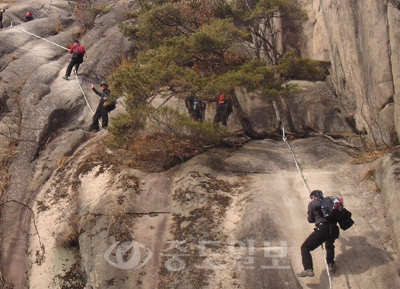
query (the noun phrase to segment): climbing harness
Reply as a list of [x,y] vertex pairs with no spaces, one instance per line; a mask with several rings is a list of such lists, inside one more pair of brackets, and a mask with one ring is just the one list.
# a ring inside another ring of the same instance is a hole
[[[69,49],[58,44],[42,37],[28,31],[17,26],[13,26],[12,21],[11,24],[10,28],[14,28],[19,30],[25,33],[29,34],[45,41],[49,43],[65,50],[69,51]],[[79,82],[78,75],[76,70],[75,67],[73,69],[75,73],[76,79],[78,86],[80,89],[87,105],[93,115],[94,113],[94,112],[90,105],[86,95],[80,83]]]
[[[310,190],[306,182],[301,169],[298,163],[295,155],[287,139],[286,140],[285,131],[283,127],[282,129],[283,134],[282,138],[283,140],[286,144],[288,146],[293,158],[297,169],[299,173],[304,186],[305,186],[306,189],[308,194],[309,195],[311,191]],[[332,289],[333,289],[332,282],[330,274],[329,267],[327,263],[326,258],[324,257],[325,264],[329,282],[329,288]],[[322,250],[323,252],[323,256],[325,256],[325,252],[323,245],[321,245]]]

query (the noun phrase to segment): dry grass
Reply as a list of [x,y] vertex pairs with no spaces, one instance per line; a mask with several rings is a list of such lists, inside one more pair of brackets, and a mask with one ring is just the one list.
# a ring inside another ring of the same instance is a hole
[[375,177],[376,171],[377,170],[371,169],[365,172],[364,173],[361,177],[361,180],[368,180],[375,181]]
[[10,176],[8,172],[8,168],[0,168],[0,198],[4,198],[3,197],[9,185],[9,182]]
[[69,156],[65,157],[64,157],[60,159],[59,158],[56,162],[58,168],[59,167],[65,164],[70,158]]
[[56,32],[59,33],[63,31],[64,31],[64,27],[61,22],[62,21],[58,20],[55,25]]
[[108,213],[110,217],[109,220],[109,236],[113,236],[116,240],[120,242],[129,241],[134,238],[132,230],[134,223],[133,219],[126,212],[126,208],[120,205],[116,205],[111,207]]
[[[73,39],[77,39],[81,38],[82,34],[83,36],[85,32],[85,29],[81,27],[76,28],[74,31],[73,31],[71,35]],[[69,45],[68,49],[70,47]]]
[[186,139],[178,139],[166,134],[155,134],[153,135],[139,135],[129,148],[130,155],[133,155],[129,164],[130,167],[138,168],[146,172],[159,172],[164,171],[201,153],[205,150],[201,143]]
[[11,144],[9,144],[1,151],[0,158],[0,198],[4,198],[3,197],[9,185],[10,174],[9,173],[9,167],[17,154],[17,152],[15,146]]
[[388,152],[388,150],[381,150],[379,151],[369,151],[360,153],[356,156],[355,156],[353,161],[351,162],[354,164],[361,164],[370,162],[374,161],[379,158],[387,154]]
[[[22,89],[22,88],[25,84],[25,80],[21,80],[17,81],[14,85],[13,91],[17,93],[19,93]],[[16,98],[16,101],[18,101],[18,98]]]
[[54,30],[51,32],[55,35],[63,31],[64,31],[64,27],[61,22],[60,20],[61,19],[57,17],[55,18],[53,17],[49,19],[49,24],[51,28],[52,26]]
[[133,59],[133,56],[129,54],[124,54],[120,56],[111,64],[112,66],[112,70],[115,70],[119,68],[125,68],[129,67],[132,63]]

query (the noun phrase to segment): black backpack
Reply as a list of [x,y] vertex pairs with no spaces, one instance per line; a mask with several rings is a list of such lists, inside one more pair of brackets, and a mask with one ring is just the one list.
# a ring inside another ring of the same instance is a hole
[[337,222],[342,230],[346,230],[351,227],[354,223],[351,217],[352,213],[346,209],[344,207],[343,203],[343,199],[333,196],[328,196],[323,198],[321,202],[320,209],[321,216],[325,218],[330,221]]
[[116,109],[116,100],[113,100],[112,102],[105,107],[107,112],[109,113],[110,112]]

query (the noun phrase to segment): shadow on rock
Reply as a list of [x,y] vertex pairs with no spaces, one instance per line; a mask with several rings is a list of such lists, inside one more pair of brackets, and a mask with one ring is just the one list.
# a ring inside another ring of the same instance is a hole
[[347,240],[344,238],[340,238],[341,243],[340,247],[342,253],[336,256],[336,263],[339,269],[337,274],[345,274],[350,273],[356,275],[364,273],[378,266],[386,264],[390,262],[391,258],[386,251],[379,248],[375,247],[368,243],[364,236],[352,236]]
[[[364,236],[353,236],[348,238],[348,240],[340,236],[340,249],[342,253],[338,254],[335,259],[337,267],[337,271],[330,274],[332,279],[344,274],[347,280],[347,275],[358,275],[363,274],[376,267],[387,264],[392,260],[386,251],[369,244]],[[325,288],[329,288],[329,282],[327,272],[325,269],[321,273],[319,278],[320,282],[317,284],[307,284],[307,288],[318,289]],[[339,248],[339,242],[337,242],[335,247]]]

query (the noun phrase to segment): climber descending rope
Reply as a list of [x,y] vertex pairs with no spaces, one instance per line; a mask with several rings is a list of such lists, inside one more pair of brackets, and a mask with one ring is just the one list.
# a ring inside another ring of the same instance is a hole
[[[11,24],[10,28],[14,28],[38,38],[43,40],[62,49],[69,51],[69,49],[58,44],[42,37],[28,31],[17,26],[13,26],[12,21]],[[78,86],[80,89],[87,105],[93,115],[94,113],[94,112],[90,105],[85,93],[79,82],[78,76],[76,71],[74,67],[75,76],[76,74],[76,79]]]
[[[283,136],[282,138],[288,147],[292,155],[297,169],[299,173],[304,186],[309,196],[311,192],[306,182],[301,169],[298,163],[295,155],[287,139],[286,140],[285,132],[284,128],[282,128]],[[327,273],[329,282],[329,288],[332,289],[333,289],[332,284],[329,267],[327,262],[326,258],[324,257],[326,268]],[[321,243],[321,247],[324,255],[325,257],[324,249],[323,245]],[[313,272],[312,275],[307,275],[309,276],[313,276],[314,274]]]

